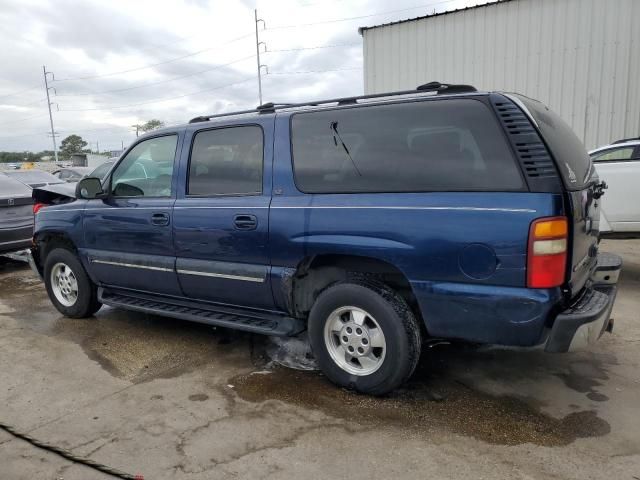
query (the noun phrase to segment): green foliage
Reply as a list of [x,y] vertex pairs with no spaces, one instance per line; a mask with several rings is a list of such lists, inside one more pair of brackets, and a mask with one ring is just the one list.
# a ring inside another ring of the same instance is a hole
[[39,161],[40,157],[44,155],[44,152],[38,153],[30,152],[27,151],[23,152],[0,152],[0,163],[13,163],[30,162],[34,162]]
[[65,159],[69,159],[73,154],[80,153],[86,153],[85,147],[89,144],[78,135],[72,134],[61,141],[59,153],[61,157]]
[[140,130],[143,132],[147,132],[161,128],[165,125],[165,123],[157,119],[152,119],[148,121],[140,126]]

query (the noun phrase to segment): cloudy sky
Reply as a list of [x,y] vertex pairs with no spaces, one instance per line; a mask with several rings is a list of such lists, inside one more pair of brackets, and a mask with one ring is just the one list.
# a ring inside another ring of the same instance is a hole
[[55,129],[59,134],[58,141],[75,132],[102,150],[114,150],[131,142],[135,136],[130,126],[155,117],[169,124],[185,122],[200,114],[250,108],[258,104],[254,16],[255,7],[267,28],[260,23],[260,40],[266,43],[267,52],[261,55],[261,63],[268,65],[268,74],[263,77],[263,101],[288,102],[360,94],[363,90],[362,63],[362,40],[356,28],[484,3],[488,0],[275,0],[0,0],[0,125],[0,150],[18,151],[50,149],[49,123],[43,80],[43,64],[49,72]]

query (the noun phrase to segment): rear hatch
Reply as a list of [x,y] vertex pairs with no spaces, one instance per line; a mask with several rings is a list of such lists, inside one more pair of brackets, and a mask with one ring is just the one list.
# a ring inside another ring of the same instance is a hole
[[539,102],[519,95],[513,95],[524,104],[531,114],[536,125],[554,160],[562,178],[565,189],[566,210],[570,217],[569,245],[568,286],[572,297],[583,288],[596,266],[599,231],[600,205],[598,186],[599,180],[585,147],[568,124],[555,113]]

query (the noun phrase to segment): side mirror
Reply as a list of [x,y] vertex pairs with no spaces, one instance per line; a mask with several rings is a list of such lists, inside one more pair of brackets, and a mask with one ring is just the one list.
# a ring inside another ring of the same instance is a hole
[[75,193],[77,199],[91,199],[100,198],[104,196],[101,180],[96,177],[85,177],[80,180],[77,184]]

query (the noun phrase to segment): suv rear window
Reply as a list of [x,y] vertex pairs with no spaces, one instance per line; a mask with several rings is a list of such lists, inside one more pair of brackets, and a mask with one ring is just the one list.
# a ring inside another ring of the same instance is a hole
[[392,192],[404,192],[474,190],[510,191],[523,189],[524,184],[511,150],[492,111],[480,101],[472,99],[445,99],[319,111],[295,114],[292,118],[292,149],[296,184],[301,191],[309,193]]
[[523,103],[532,115],[544,140],[550,149],[563,178],[567,190],[581,190],[591,181],[592,167],[592,162],[582,142],[568,124],[558,115],[540,102],[521,95],[513,95]]

